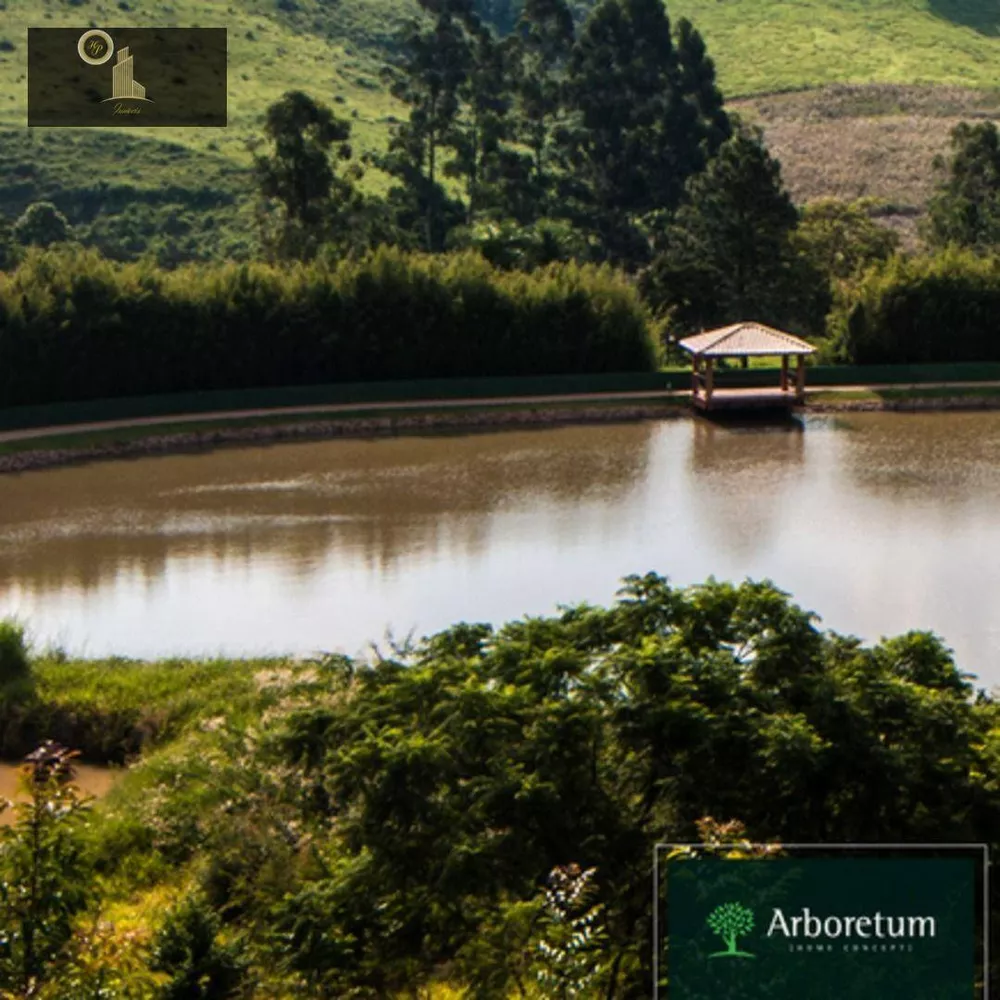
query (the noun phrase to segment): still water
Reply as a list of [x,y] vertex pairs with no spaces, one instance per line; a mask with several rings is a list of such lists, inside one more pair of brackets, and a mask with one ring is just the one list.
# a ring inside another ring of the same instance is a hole
[[0,613],[21,615],[38,642],[60,644],[75,654],[138,656],[360,651],[372,640],[431,632],[460,620],[501,622],[528,613],[551,613],[559,603],[610,601],[622,576],[653,570],[681,584],[717,579],[771,578],[831,628],[871,640],[917,627],[937,630],[955,650],[961,666],[989,685],[1000,681],[1000,413],[818,415],[797,426],[727,428],[692,419],[484,434],[291,444],[107,463],[0,477]]
[[[92,796],[100,798],[107,794],[124,771],[103,766],[80,763],[74,763],[72,780],[84,797]],[[19,779],[20,763],[0,763],[0,800],[5,800],[13,804],[26,801],[28,797],[21,789]],[[15,810],[8,808],[0,812],[0,826],[8,826],[17,821],[17,814]]]

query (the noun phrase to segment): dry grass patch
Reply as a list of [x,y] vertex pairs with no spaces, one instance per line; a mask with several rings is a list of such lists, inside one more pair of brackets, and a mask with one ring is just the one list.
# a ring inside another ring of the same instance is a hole
[[765,96],[731,102],[731,108],[762,127],[769,147],[781,161],[784,179],[794,200],[801,204],[824,196],[851,200],[864,197],[880,199],[887,207],[881,222],[900,233],[906,247],[913,248],[918,244],[917,227],[940,176],[932,167],[936,155],[948,155],[950,131],[962,120],[1000,117],[1000,90],[972,90],[956,87],[899,86],[882,84],[866,86],[835,86],[809,91]]

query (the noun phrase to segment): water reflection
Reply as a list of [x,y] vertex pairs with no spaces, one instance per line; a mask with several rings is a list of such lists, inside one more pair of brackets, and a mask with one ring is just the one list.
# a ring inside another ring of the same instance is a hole
[[934,508],[950,516],[959,514],[958,508],[969,509],[991,505],[1000,491],[1000,421],[995,414],[956,412],[944,413],[867,414],[841,417],[836,424],[845,439],[843,467],[852,480],[866,492],[901,503]]
[[699,481],[698,513],[703,529],[743,559],[752,557],[772,542],[780,527],[787,498],[804,474],[806,449],[803,423],[794,418],[715,421],[699,418],[693,421],[692,446],[688,463],[689,475]]
[[[94,796],[100,799],[108,794],[125,771],[104,766],[75,762],[73,766],[73,783],[84,797]],[[20,803],[29,799],[20,786],[20,775],[21,763],[0,762],[0,798],[12,803]],[[17,821],[18,813],[12,807],[0,812],[0,827],[13,825]]]
[[209,557],[223,570],[257,562],[293,564],[300,576],[321,571],[331,550],[349,554],[370,570],[386,571],[404,557],[437,552],[444,544],[466,556],[480,556],[491,542],[490,513],[522,507],[561,507],[589,500],[612,506],[644,479],[653,424],[464,436],[443,436],[296,444],[48,470],[0,480],[0,582],[36,594],[60,588],[93,591],[125,575],[149,585],[163,576],[171,560]]
[[870,639],[915,628],[935,629],[956,649],[961,665],[991,682],[1000,680],[1000,632],[994,614],[1000,598],[1000,413],[860,414],[809,419],[803,426],[727,425],[687,420],[483,434],[295,444],[92,465],[0,478],[0,612],[26,615],[36,634],[89,654],[277,653],[339,648],[352,653],[385,631],[426,633],[463,619],[499,622],[528,613],[551,613],[557,602],[610,601],[622,576],[656,570],[682,585],[706,579],[771,578],[831,627]]

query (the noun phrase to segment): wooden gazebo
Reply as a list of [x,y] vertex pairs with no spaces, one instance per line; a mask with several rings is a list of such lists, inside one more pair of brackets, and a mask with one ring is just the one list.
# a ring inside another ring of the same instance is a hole
[[[678,345],[692,355],[692,404],[701,409],[789,406],[804,401],[805,379],[805,358],[816,350],[804,340],[755,322],[742,322],[723,328],[698,334],[680,341]],[[722,358],[741,358],[745,369],[752,356],[773,356],[781,358],[780,388],[716,388],[714,384],[715,360]],[[794,392],[789,386],[789,359],[792,355],[797,358]]]

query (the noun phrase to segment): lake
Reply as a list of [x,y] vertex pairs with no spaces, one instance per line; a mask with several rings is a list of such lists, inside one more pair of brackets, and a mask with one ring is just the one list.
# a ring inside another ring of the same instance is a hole
[[[106,795],[112,788],[124,771],[120,769],[113,769],[105,766],[74,762],[72,780],[84,797],[92,796],[100,798]],[[0,798],[13,803],[24,802],[29,798],[19,787],[20,770],[21,764],[17,762],[0,762]],[[17,819],[17,812],[10,808],[0,812],[0,826],[11,826]]]
[[680,585],[707,579],[771,578],[831,628],[870,640],[916,628],[935,629],[955,650],[961,667],[993,685],[1000,677],[1000,413],[863,413],[808,417],[803,425],[723,427],[693,418],[465,435],[310,442],[92,464],[0,477],[0,613],[21,615],[38,644],[59,644],[73,654],[134,656],[305,653],[322,649],[355,653],[387,634],[428,633],[458,621],[492,621],[553,612],[559,603],[611,601],[622,575],[656,570]]

